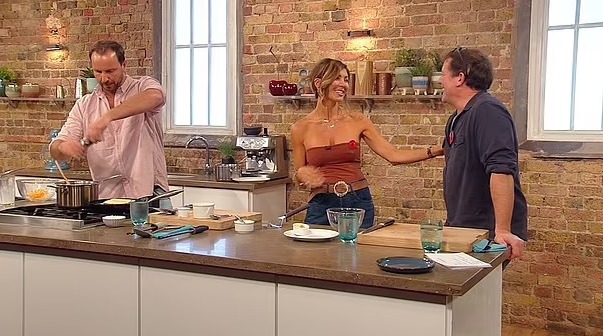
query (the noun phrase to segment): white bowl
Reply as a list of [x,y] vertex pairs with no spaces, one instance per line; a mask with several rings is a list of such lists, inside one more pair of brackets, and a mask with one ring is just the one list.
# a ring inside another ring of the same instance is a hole
[[308,224],[302,223],[294,223],[293,226],[293,234],[297,236],[305,236],[310,234],[311,232],[310,227]]
[[110,215],[102,217],[103,223],[108,227],[121,227],[126,225],[126,217],[121,215]]
[[239,233],[246,233],[253,232],[254,230],[254,223],[256,223],[252,220],[243,219],[243,221],[237,220],[234,221],[235,227],[235,231]]

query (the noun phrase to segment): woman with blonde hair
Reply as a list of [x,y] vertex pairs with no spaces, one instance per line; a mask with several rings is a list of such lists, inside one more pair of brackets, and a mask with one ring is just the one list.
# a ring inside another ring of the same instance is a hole
[[348,111],[344,104],[349,88],[349,69],[342,61],[326,58],[317,63],[310,74],[311,85],[317,99],[316,108],[306,116],[293,124],[291,134],[296,183],[310,191],[309,204],[305,220],[309,224],[328,224],[326,209],[333,207],[363,208],[365,212],[362,228],[373,226],[375,213],[372,197],[367,181],[361,170],[360,149],[361,139],[377,154],[392,164],[412,163],[428,159],[443,154],[442,147],[410,150],[398,150],[382,136],[369,118],[361,113]]

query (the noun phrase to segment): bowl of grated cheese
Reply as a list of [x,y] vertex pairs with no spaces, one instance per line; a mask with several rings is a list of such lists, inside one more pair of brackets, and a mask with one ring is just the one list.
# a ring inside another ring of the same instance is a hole
[[58,180],[54,179],[39,179],[24,179],[16,180],[17,188],[21,196],[32,202],[44,202],[49,200],[55,197],[56,193],[56,189],[52,187]]

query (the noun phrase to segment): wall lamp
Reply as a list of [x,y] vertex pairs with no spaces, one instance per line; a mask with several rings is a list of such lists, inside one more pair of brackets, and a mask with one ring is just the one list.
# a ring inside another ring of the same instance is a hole
[[64,50],[65,48],[64,46],[58,43],[57,44],[53,44],[46,46],[45,50],[48,51],[53,51]]
[[369,37],[374,35],[374,34],[373,30],[367,29],[365,30],[357,30],[349,31],[347,32],[347,36],[352,38],[365,37]]

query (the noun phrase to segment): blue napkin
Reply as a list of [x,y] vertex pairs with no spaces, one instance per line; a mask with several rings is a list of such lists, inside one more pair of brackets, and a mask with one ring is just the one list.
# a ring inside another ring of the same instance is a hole
[[473,249],[472,247],[473,252],[479,252],[477,253],[486,252],[498,252],[505,251],[507,247],[507,246],[500,244],[494,243],[494,241],[492,240],[484,239],[480,241],[473,244]]

